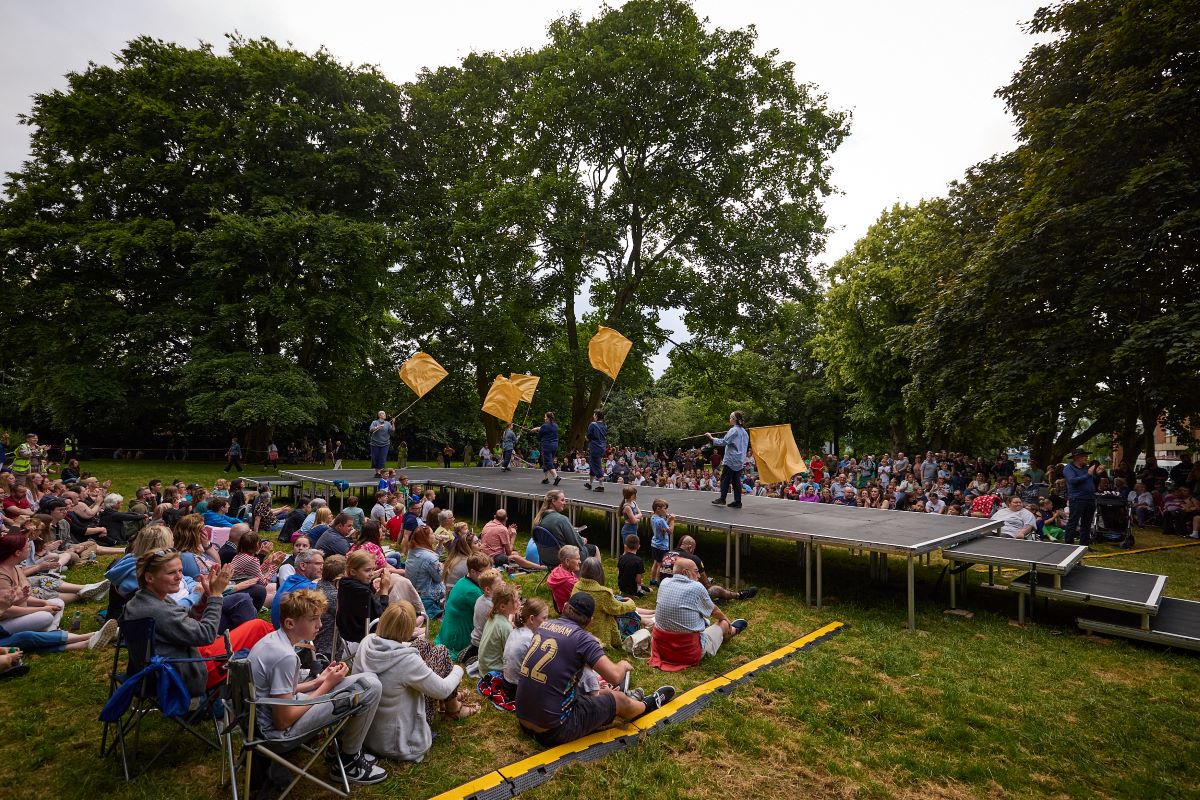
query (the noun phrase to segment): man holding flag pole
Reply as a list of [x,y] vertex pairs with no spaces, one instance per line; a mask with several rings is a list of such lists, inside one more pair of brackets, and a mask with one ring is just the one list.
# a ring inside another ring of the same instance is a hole
[[593,419],[588,427],[586,435],[589,464],[589,479],[584,485],[589,490],[593,489],[593,480],[596,484],[594,490],[598,492],[604,492],[603,482],[604,476],[603,461],[607,447],[607,427],[604,421],[605,413],[603,409],[598,409],[593,412]]
[[724,437],[718,438],[706,431],[705,435],[714,445],[725,447],[720,480],[719,497],[711,501],[713,505],[724,506],[731,486],[733,490],[734,501],[728,504],[728,508],[742,508],[741,497],[742,493],[741,472],[744,466],[749,446],[749,436],[744,426],[744,413],[736,410],[728,417],[731,427]]

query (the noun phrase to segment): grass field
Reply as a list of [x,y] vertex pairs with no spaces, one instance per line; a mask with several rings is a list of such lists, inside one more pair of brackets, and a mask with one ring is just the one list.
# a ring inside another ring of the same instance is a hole
[[[668,678],[685,689],[781,646],[836,618],[851,626],[832,640],[758,676],[691,719],[600,762],[569,767],[546,785],[523,795],[531,800],[659,798],[963,798],[970,797],[1155,798],[1200,797],[1200,658],[1173,650],[1081,635],[1072,624],[1077,607],[1055,604],[1039,610],[1039,624],[1020,629],[1010,624],[1017,601],[1008,592],[977,588],[982,573],[968,573],[969,590],[959,604],[975,612],[972,619],[942,614],[948,600],[944,583],[934,592],[942,562],[918,569],[918,632],[907,632],[901,570],[887,587],[867,582],[867,559],[832,549],[825,554],[825,608],[806,608],[795,546],[756,538],[742,568],[747,579],[764,588],[756,599],[728,606],[752,625],[702,666]],[[115,761],[98,758],[100,726],[95,718],[106,697],[111,651],[32,656],[29,676],[0,684],[0,796],[7,798],[221,798],[218,756],[183,740],[158,767],[127,785]],[[514,717],[487,709],[465,721],[438,720],[433,751],[420,765],[392,764],[388,782],[354,790],[355,797],[427,798],[538,750],[536,744],[520,734]],[[1168,595],[1200,600],[1200,546],[1097,559],[1097,565],[1168,573]],[[84,465],[127,496],[150,477],[191,479],[211,486],[222,465],[99,461]],[[701,535],[699,551],[713,575],[723,573],[724,537]],[[639,661],[634,683],[652,689],[666,677]],[[1139,547],[1181,543],[1151,530],[1139,533]],[[74,569],[70,580],[97,580],[100,568]],[[85,630],[96,628],[94,603],[85,608]],[[536,575],[518,579],[530,594]],[[171,730],[150,719],[148,730]],[[612,584],[616,565],[606,560]]]

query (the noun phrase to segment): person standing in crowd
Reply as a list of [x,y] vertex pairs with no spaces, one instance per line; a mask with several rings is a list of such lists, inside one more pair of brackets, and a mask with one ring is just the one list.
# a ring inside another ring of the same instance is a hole
[[63,461],[66,463],[72,460],[81,461],[78,440],[75,434],[72,432],[64,439],[63,446]]
[[227,465],[223,471],[227,473],[232,468],[236,468],[236,471],[240,473],[243,469],[241,462],[242,454],[242,450],[237,437],[235,436],[231,438],[231,442],[226,453]]
[[713,505],[725,506],[727,496],[732,485],[734,501],[727,506],[731,508],[741,508],[742,483],[741,476],[749,447],[749,437],[744,425],[744,413],[736,410],[728,417],[731,427],[724,437],[717,438],[710,432],[705,434],[714,445],[725,447],[720,480],[719,497],[712,501]]
[[504,472],[510,471],[510,465],[517,440],[517,435],[514,429],[513,423],[510,421],[507,426],[501,437],[501,442],[502,458],[501,467]]
[[394,430],[394,424],[388,419],[387,412],[380,410],[376,419],[371,422],[369,428],[369,440],[371,463],[372,468],[377,474],[385,468],[392,434]]
[[593,421],[589,424],[586,434],[589,464],[589,480],[584,484],[587,489],[592,490],[595,482],[595,491],[603,492],[604,468],[603,461],[607,446],[607,426],[604,421],[605,413],[602,409],[598,409],[593,412]]
[[408,465],[408,447],[405,440],[401,440],[398,445],[398,469],[407,469]]
[[1096,474],[1101,468],[1097,463],[1087,467],[1087,457],[1091,452],[1077,447],[1071,454],[1071,462],[1064,467],[1063,474],[1068,490],[1067,498],[1069,511],[1068,523],[1064,533],[1064,539],[1067,544],[1074,544],[1078,537],[1080,545],[1089,546],[1091,541],[1091,533],[1096,507]]
[[333,469],[340,470],[343,468],[343,462],[345,455],[345,446],[341,440],[338,440],[333,443],[332,453],[334,461],[333,464]]
[[542,468],[544,475],[542,483],[547,485],[552,479],[555,486],[559,485],[561,478],[557,473],[555,461],[558,449],[559,429],[555,421],[554,412],[546,411],[543,425],[531,428],[530,432],[538,435]]

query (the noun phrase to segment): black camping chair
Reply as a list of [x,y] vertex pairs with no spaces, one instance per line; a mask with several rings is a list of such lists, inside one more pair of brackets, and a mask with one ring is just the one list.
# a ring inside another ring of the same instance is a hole
[[545,527],[539,525],[532,528],[532,535],[538,552],[539,562],[551,569],[559,565],[559,553],[562,543]]
[[[294,777],[276,798],[282,800],[303,778],[341,797],[349,796],[350,785],[343,766],[337,736],[350,718],[364,710],[359,692],[355,689],[346,689],[311,699],[287,699],[257,696],[250,661],[246,658],[233,658],[228,661],[227,695],[231,722],[229,734],[238,733],[241,737],[241,747],[237,760],[232,755],[232,743],[228,748],[234,800],[238,798],[238,770],[243,771],[245,797],[251,797],[255,756],[262,756],[267,764],[278,764],[290,772]],[[261,706],[269,710],[276,706],[314,706],[323,703],[333,703],[333,714],[327,726],[298,735],[262,736],[256,714]],[[335,786],[312,773],[312,769],[321,767],[322,755],[331,750],[336,758],[331,777],[340,782]],[[301,750],[307,757],[302,764],[295,764],[285,756]]]
[[[131,780],[130,763],[140,749],[141,728],[144,718],[155,712],[161,712],[158,701],[157,686],[152,679],[145,679],[134,690],[133,702],[117,722],[103,722],[101,757],[116,750],[119,754],[125,779]],[[121,618],[111,672],[109,698],[127,681],[140,673],[155,653],[155,626],[152,618],[130,620]],[[213,749],[223,750],[223,731],[221,722],[224,712],[219,685],[192,699],[187,715],[168,717],[187,733]],[[174,742],[169,740],[142,766],[138,774],[149,769]],[[225,633],[225,654],[199,659],[206,662],[228,660],[230,652],[229,637]],[[134,740],[131,756],[128,738],[132,732]],[[121,669],[121,652],[126,652],[125,667]],[[209,724],[213,725],[211,733],[205,728]],[[109,727],[114,729],[111,742]],[[168,663],[181,661],[169,658]]]

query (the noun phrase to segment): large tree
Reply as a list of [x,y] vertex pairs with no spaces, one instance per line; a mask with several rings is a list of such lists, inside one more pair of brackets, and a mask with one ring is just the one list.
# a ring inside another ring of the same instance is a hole
[[0,214],[0,273],[10,300],[0,310],[6,329],[23,333],[9,340],[9,358],[26,366],[8,377],[30,411],[46,413],[55,425],[131,431],[174,422],[267,433],[272,425],[345,424],[366,412],[373,383],[389,366],[386,349],[400,277],[391,271],[403,244],[403,219],[413,190],[402,92],[371,67],[347,67],[322,50],[309,55],[262,40],[230,38],[227,56],[206,45],[191,49],[141,37],[122,49],[112,67],[93,64],[68,76],[68,90],[37,95],[25,123],[31,127],[31,158],[8,179]]
[[1161,415],[1177,421],[1200,414],[1200,374],[1195,369],[1197,258],[1200,247],[1200,108],[1197,9],[1195,0],[1078,0],[1040,9],[1028,28],[1050,40],[1035,46],[1010,83],[999,92],[1019,124],[1021,184],[1015,204],[999,221],[992,248],[995,270],[1010,274],[1012,283],[1026,292],[1037,314],[1023,313],[1014,327],[1034,337],[1060,339],[1063,367],[1080,362],[1098,367],[1078,379],[1111,390],[1112,402],[1098,410],[1135,457],[1139,435],[1147,442]]
[[635,355],[654,351],[665,341],[658,314],[665,308],[683,308],[688,329],[699,338],[722,338],[743,327],[768,320],[781,299],[802,295],[812,287],[807,263],[823,244],[825,218],[819,200],[830,191],[828,157],[846,135],[847,114],[830,111],[814,87],[796,81],[793,64],[778,61],[776,52],[755,53],[755,29],[712,30],[687,3],[676,0],[635,0],[586,22],[575,14],[554,21],[537,76],[523,106],[530,149],[546,182],[546,269],[559,278],[565,336],[576,357],[570,446],[580,446],[587,419],[605,394],[604,379],[587,368],[573,292],[587,284],[599,321],[621,331],[635,342]]

